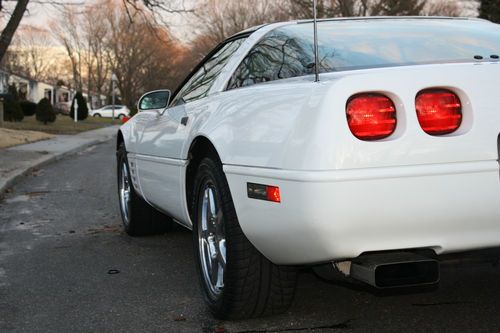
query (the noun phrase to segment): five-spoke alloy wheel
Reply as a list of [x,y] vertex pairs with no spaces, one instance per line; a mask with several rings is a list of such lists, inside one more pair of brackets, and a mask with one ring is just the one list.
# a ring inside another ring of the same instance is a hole
[[122,218],[124,225],[126,226],[129,224],[130,218],[131,186],[129,178],[129,173],[127,164],[123,161],[121,167],[121,172],[119,172],[118,185],[119,197],[119,201]]
[[216,194],[216,188],[210,183],[206,183],[204,189],[200,193],[198,221],[199,254],[201,261],[201,267],[204,280],[212,297],[215,298],[220,294],[224,286],[224,273],[226,262],[226,243],[224,225],[222,222],[223,216],[219,201]]
[[132,181],[125,145],[121,143],[117,151],[118,200],[123,224],[126,233],[132,236],[140,236],[163,233],[171,229],[173,222],[171,218],[158,211],[149,204],[135,192]]

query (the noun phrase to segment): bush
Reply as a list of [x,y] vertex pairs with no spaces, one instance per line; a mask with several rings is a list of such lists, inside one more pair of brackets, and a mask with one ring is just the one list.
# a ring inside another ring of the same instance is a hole
[[20,105],[19,102],[14,99],[11,95],[7,95],[4,99],[4,121],[8,121],[13,122],[18,121],[22,121],[24,117],[24,115]]
[[47,98],[42,98],[39,102],[37,106],[36,115],[36,119],[41,122],[42,122],[46,125],[49,122],[54,122],[56,119],[56,115],[50,102]]
[[88,107],[86,101],[81,92],[77,92],[72,102],[70,112],[70,117],[74,119],[75,105],[75,100],[78,107],[77,114],[77,119],[79,120],[83,120],[87,118],[88,116]]
[[137,114],[138,111],[136,106],[134,105],[133,107],[129,108],[130,110],[130,117],[135,116],[133,115]]
[[14,84],[8,87],[8,94],[4,98],[4,121],[8,121],[12,122],[17,121],[23,121],[24,115],[19,103],[19,99],[17,89]]
[[36,112],[37,108],[37,104],[33,102],[29,101],[21,101],[20,104],[20,106],[25,117],[26,116],[33,116]]
[[13,85],[9,85],[8,90],[9,95],[11,96],[14,101],[19,102],[19,96],[17,88],[15,84],[11,84]]

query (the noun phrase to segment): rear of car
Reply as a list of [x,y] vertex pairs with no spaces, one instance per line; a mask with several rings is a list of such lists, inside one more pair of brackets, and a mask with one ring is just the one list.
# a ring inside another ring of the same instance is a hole
[[[310,122],[306,129],[301,122],[294,125],[304,140],[275,151],[269,150],[269,163],[252,166],[230,162],[224,167],[240,223],[249,240],[271,261],[278,264],[310,264],[354,259],[366,253],[399,250],[424,249],[440,254],[480,249],[500,246],[500,190],[498,156],[498,139],[500,131],[500,46],[500,28],[496,25],[478,20],[422,19],[326,21],[319,23],[320,85],[306,98],[298,120]],[[300,23],[275,29],[268,36],[267,45],[277,44],[283,50],[282,59],[288,59],[276,73],[265,72],[272,84],[282,84],[277,79],[310,74],[312,58],[312,24]],[[279,202],[266,197],[252,198],[255,184],[279,191]],[[242,77],[235,87],[261,82],[263,76],[237,71]],[[257,111],[254,117],[262,117]]]
[[[314,58],[313,25],[310,21],[274,24],[233,36],[220,45],[198,65],[164,112],[141,113],[121,129],[117,145],[119,197],[124,229],[130,236],[162,232],[175,221],[156,211],[155,207],[192,227],[195,260],[205,301],[216,318],[237,319],[280,313],[292,304],[299,265],[327,268],[380,288],[435,284],[439,279],[439,254],[500,247],[500,170],[499,166],[500,102],[500,26],[479,20],[430,18],[363,18],[320,21],[318,25],[319,60]],[[319,83],[315,79],[315,66],[321,71]]]

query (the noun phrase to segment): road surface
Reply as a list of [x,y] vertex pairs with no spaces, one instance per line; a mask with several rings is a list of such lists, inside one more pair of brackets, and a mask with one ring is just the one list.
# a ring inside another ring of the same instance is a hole
[[16,184],[0,203],[0,332],[281,332],[349,332],[353,331],[408,332],[437,332],[452,331],[461,332],[500,331],[500,268],[484,263],[445,265],[442,270],[440,289],[413,294],[380,294],[361,286],[349,286],[323,281],[306,268],[301,272],[295,301],[290,310],[283,315],[246,321],[224,322],[214,320],[207,311],[200,295],[193,258],[190,232],[180,227],[168,234],[154,237],[132,238],[122,233],[116,196],[114,142],[95,146],[35,171]]

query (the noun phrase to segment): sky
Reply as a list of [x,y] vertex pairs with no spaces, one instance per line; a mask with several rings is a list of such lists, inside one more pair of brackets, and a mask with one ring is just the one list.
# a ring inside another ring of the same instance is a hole
[[[57,5],[44,4],[29,2],[28,10],[23,19],[21,24],[31,25],[43,28],[47,28],[50,21],[56,19],[59,14],[62,7]],[[165,21],[169,21],[169,27],[172,34],[180,40],[189,41],[195,34],[189,19],[190,16],[177,14],[170,14],[163,14],[165,17]],[[76,6],[80,6],[88,4],[92,4],[96,0],[39,0],[36,2],[41,2],[46,1],[64,3],[66,4],[71,3]],[[477,15],[475,8],[473,0],[455,0],[473,9],[469,13],[465,13],[469,16],[473,16]],[[184,1],[184,7],[189,8],[195,6],[198,0],[166,0],[166,2],[177,2],[177,6]],[[15,1],[4,1],[3,3],[6,8],[13,8],[15,4]],[[431,1],[444,1],[442,0],[428,0]],[[225,0],[228,1],[240,1],[238,0]]]
[[[30,25],[42,28],[48,28],[48,23],[57,18],[60,13],[62,6],[47,4],[40,4],[38,2],[47,1],[68,4],[68,3],[77,6],[87,5],[96,2],[93,0],[39,0],[37,3],[31,2],[29,3],[27,12],[25,14],[21,22],[21,25]],[[192,37],[193,33],[189,31],[189,25],[186,19],[185,15],[175,14],[170,14],[163,14],[168,21],[171,32],[176,37],[180,39],[186,39],[186,36]],[[12,10],[15,5],[14,1],[2,2],[5,7]],[[194,0],[185,0],[185,6],[191,5],[197,1]]]

